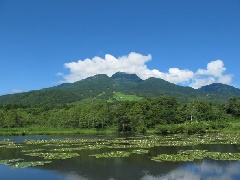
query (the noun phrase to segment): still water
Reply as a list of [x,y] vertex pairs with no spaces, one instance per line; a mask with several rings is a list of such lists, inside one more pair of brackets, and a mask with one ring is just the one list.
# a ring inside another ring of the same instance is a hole
[[[114,136],[87,136],[34,136],[12,137],[0,137],[0,141],[5,142],[7,138],[9,142],[13,142],[16,147],[12,146],[6,147],[3,142],[0,148],[0,160],[13,159],[21,158],[21,161],[29,162],[42,160],[42,157],[29,156],[30,153],[25,153],[28,151],[36,150],[44,152],[51,152],[63,148],[75,148],[80,146],[83,147],[78,141],[74,145],[73,141],[69,142],[64,141],[64,142],[52,144],[47,141],[43,143],[28,144],[25,140],[44,140],[73,139],[77,140],[82,139],[81,143],[91,148],[93,143],[95,146],[95,140],[103,144],[102,148],[98,148],[75,150],[80,156],[64,159],[51,159],[51,163],[32,167],[20,168],[14,168],[10,165],[0,164],[0,179],[17,179],[52,180],[107,180],[163,180],[173,180],[177,179],[188,180],[205,180],[209,179],[240,180],[240,161],[238,160],[231,161],[227,160],[215,160],[208,158],[204,158],[200,160],[196,160],[189,162],[158,162],[151,160],[151,158],[160,154],[171,154],[176,153],[181,150],[198,149],[203,149],[212,152],[219,152],[240,153],[240,145],[228,143],[220,144],[208,144],[186,145],[182,146],[178,145],[170,146],[172,145],[163,145],[159,146],[155,144],[154,146],[149,145],[148,153],[140,154],[131,154],[127,157],[96,158],[96,157],[90,155],[121,150],[127,151],[132,148],[136,148],[136,146],[123,148],[123,144],[127,144],[126,137],[122,138]],[[110,143],[119,144],[122,146],[116,147],[110,146]],[[134,136],[129,139],[134,141]],[[136,137],[137,141],[140,138]],[[145,137],[140,137],[144,140]]]

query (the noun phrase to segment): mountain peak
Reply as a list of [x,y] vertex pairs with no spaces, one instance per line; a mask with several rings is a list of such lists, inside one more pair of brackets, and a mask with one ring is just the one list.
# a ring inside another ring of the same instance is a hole
[[143,80],[139,78],[136,74],[130,74],[123,72],[118,72],[114,74],[110,77],[115,80],[118,79],[126,80],[136,82],[142,82]]
[[203,85],[200,89],[199,87],[199,90],[207,92],[217,93],[228,94],[236,95],[240,95],[240,91],[239,89],[232,86],[220,83],[212,83],[212,84],[204,86]]

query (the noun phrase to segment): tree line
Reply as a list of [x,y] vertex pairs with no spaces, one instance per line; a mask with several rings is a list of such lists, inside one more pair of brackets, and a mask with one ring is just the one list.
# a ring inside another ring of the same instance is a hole
[[[6,104],[0,106],[0,127],[5,128],[11,128],[37,126],[55,127],[74,128],[93,128],[102,129],[116,126],[119,132],[124,132],[128,131],[137,132],[144,132],[148,129],[156,129],[160,133],[166,133],[170,130],[178,132],[185,131],[180,129],[184,127],[178,124],[184,124],[190,128],[189,130],[203,126],[202,129],[211,128],[216,128],[225,127],[230,117],[240,117],[240,97],[230,98],[228,102],[224,103],[214,103],[202,101],[195,99],[183,103],[173,97],[165,96],[155,98],[149,99],[144,99],[137,101],[116,101],[112,102],[100,101],[88,103],[69,104],[57,105],[47,105],[35,106],[20,104]],[[210,126],[206,126],[207,123]]]

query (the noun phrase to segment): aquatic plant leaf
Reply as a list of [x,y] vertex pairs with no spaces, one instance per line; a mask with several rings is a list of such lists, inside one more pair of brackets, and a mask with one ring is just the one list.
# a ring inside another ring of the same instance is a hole
[[208,158],[216,160],[240,160],[240,153],[229,153],[213,152],[209,152],[206,150],[187,150],[183,151],[180,151],[176,154],[162,154],[151,158],[151,160],[159,162],[163,162],[168,161],[172,162],[191,161],[198,159],[199,160],[206,158]]
[[41,157],[45,159],[66,159],[79,156],[79,154],[77,153],[45,153],[42,152],[38,153],[33,153],[27,154],[25,155],[34,156]]
[[97,158],[110,158],[125,157],[129,157],[131,153],[130,152],[122,151],[111,151],[113,152],[109,152],[97,154],[90,155],[88,156],[93,156]]
[[24,160],[25,159],[18,158],[16,159],[10,159],[0,160],[0,164],[10,165],[10,164],[20,161]]
[[131,153],[136,154],[146,154],[150,151],[149,150],[143,149],[135,149],[137,150],[132,150]]
[[53,161],[32,161],[28,162],[18,162],[11,166],[13,168],[25,168],[35,166],[43,165],[47,163],[51,163]]
[[27,153],[31,153],[44,151],[46,149],[31,149],[29,150],[23,150],[20,152]]

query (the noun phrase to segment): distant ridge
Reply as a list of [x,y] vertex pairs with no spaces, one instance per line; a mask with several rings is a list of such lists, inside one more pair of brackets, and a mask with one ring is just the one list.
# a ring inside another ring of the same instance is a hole
[[229,94],[239,96],[240,94],[240,89],[236,88],[232,86],[220,83],[212,83],[214,84],[207,85],[200,88],[198,89],[201,91],[214,93],[225,94]]
[[120,79],[127,80],[135,82],[142,82],[143,80],[139,78],[136,74],[129,74],[122,72],[118,72],[114,74],[111,76],[111,79],[115,79],[113,80]]
[[121,72],[117,72],[110,77],[104,74],[100,74],[78,81],[74,83],[64,83],[57,86],[52,87],[39,90],[31,91],[22,93],[12,94],[0,96],[0,104],[13,103],[17,103],[37,105],[48,104],[56,104],[73,103],[99,101],[116,101],[116,93],[124,95],[133,95],[136,99],[143,98],[153,98],[159,96],[165,95],[175,97],[181,100],[185,100],[189,99],[194,98],[207,101],[227,101],[231,97],[240,95],[240,89],[227,85],[218,83],[214,83],[210,85],[204,86],[199,89],[194,89],[189,87],[185,87],[174,84],[159,78],[152,77],[145,80],[143,80],[135,74],[130,74]]

